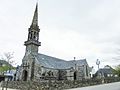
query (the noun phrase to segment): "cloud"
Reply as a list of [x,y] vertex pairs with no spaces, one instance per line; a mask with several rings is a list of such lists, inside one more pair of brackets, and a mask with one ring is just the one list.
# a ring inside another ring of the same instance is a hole
[[[39,1],[39,25],[41,30],[40,35],[40,41],[42,42],[42,46],[39,48],[39,52],[60,58],[66,59],[67,60],[71,60],[74,56],[78,59],[83,58],[87,58],[88,61],[90,65],[95,65],[96,59],[99,58],[101,59],[103,65],[107,64],[107,63],[112,65],[114,61],[112,58],[116,56],[116,48],[119,48],[120,43],[119,41],[120,35],[119,37],[120,29],[120,9],[119,11],[120,5],[120,1],[118,0],[65,0],[43,0]],[[5,0],[0,2],[0,15],[1,13],[0,22],[0,42],[1,46],[0,48],[1,52],[14,51],[15,51],[15,58],[19,63],[20,64],[22,60],[22,58],[24,54],[25,48],[23,44],[25,40],[26,42],[27,38],[28,29],[31,23],[35,6],[35,1],[33,0],[25,0],[16,1],[12,2],[8,0]]]

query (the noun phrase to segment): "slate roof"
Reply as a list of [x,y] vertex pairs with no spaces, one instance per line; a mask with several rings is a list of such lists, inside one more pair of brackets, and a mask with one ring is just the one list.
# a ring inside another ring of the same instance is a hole
[[102,68],[104,69],[100,69],[96,72],[98,73],[111,74],[113,73],[113,69],[109,68]]
[[88,65],[86,59],[78,60],[72,60],[68,61],[61,59],[59,59],[55,57],[53,57],[46,55],[38,53],[38,55],[36,55],[37,60],[39,61],[40,65],[45,67],[57,69],[67,69],[75,66],[75,62],[78,66],[87,65]]

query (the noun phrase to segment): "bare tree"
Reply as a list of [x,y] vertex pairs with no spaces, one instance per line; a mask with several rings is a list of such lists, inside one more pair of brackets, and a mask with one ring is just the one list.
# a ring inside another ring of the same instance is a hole
[[117,74],[120,78],[120,65],[119,65],[115,67],[115,74]]
[[11,66],[14,62],[14,60],[12,60],[13,56],[14,53],[12,52],[6,52],[8,53],[4,53],[5,59]]
[[1,59],[7,61],[8,65],[7,64],[8,69],[6,70],[9,70],[10,73],[10,70],[14,67],[12,66],[15,62],[13,59],[13,54],[15,53],[11,52],[6,52],[8,53],[4,53],[2,57],[1,55]]

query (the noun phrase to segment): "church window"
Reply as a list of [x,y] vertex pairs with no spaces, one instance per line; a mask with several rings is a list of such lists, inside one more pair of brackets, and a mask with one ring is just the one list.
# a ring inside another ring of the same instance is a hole
[[38,31],[37,33],[37,42],[39,38],[39,36]]
[[48,76],[53,76],[53,72],[51,71],[49,71],[47,72]]
[[28,40],[30,40],[31,36],[30,32],[29,31]]
[[45,76],[46,74],[46,72],[44,72],[43,71],[42,76]]
[[32,32],[31,30],[31,35],[30,39],[32,39],[33,35],[32,36]]
[[88,67],[86,65],[86,76],[88,76]]
[[38,74],[42,75],[41,74],[41,69],[42,68],[38,67]]
[[35,40],[37,40],[37,32],[35,32]]
[[36,40],[36,32],[34,32],[34,40]]

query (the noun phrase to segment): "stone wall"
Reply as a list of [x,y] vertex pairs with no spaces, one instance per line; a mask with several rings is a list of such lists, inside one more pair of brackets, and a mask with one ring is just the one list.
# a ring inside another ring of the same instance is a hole
[[60,90],[73,88],[82,87],[94,85],[105,83],[115,82],[116,81],[120,81],[120,78],[113,79],[108,78],[106,79],[92,79],[88,80],[74,81],[49,81],[51,80],[42,82],[28,81],[24,82],[26,81],[16,81],[2,82],[2,87],[6,87],[6,86],[10,88],[24,90]]

